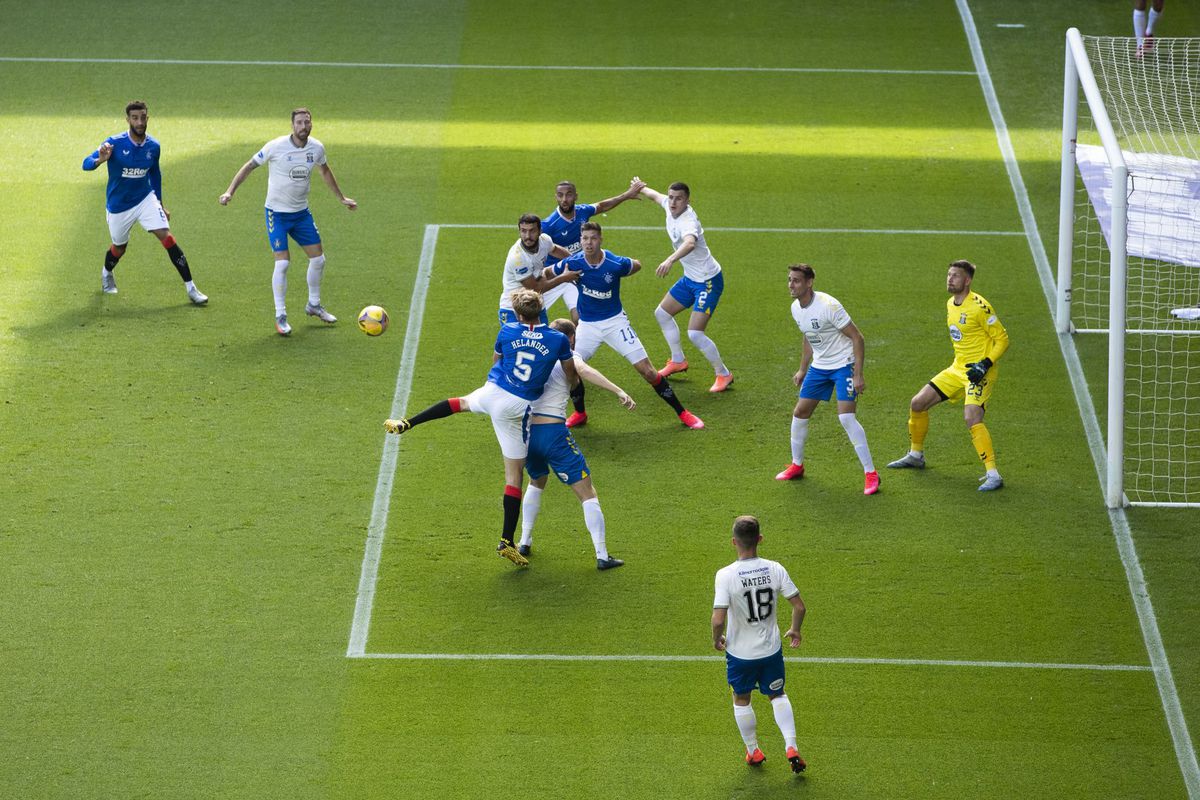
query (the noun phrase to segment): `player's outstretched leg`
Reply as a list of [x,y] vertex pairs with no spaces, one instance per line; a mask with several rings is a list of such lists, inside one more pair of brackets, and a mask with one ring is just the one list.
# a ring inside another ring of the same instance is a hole
[[160,241],[167,251],[170,261],[177,271],[184,283],[189,300],[196,305],[203,305],[207,303],[208,297],[199,291],[193,282],[189,264],[185,255],[173,236],[169,234]]
[[521,492],[519,487],[506,484],[503,497],[503,524],[501,538],[496,550],[499,556],[505,558],[518,566],[525,566],[529,565],[529,560],[518,551],[513,541],[521,504]]
[[715,379],[709,391],[713,393],[723,392],[731,385],[734,379],[731,372],[724,363],[716,345],[703,330],[689,329],[688,334],[690,340],[709,361],[714,370]]
[[391,419],[385,420],[385,432],[395,434],[401,434],[406,432],[417,425],[433,420],[446,417],[464,410],[461,398],[450,398],[434,404],[411,418]]

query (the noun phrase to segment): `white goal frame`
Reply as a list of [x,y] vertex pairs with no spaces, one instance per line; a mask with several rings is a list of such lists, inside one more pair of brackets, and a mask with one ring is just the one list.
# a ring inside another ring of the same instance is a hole
[[[1128,265],[1128,203],[1129,169],[1085,48],[1082,34],[1076,27],[1066,32],[1060,188],[1058,255],[1055,319],[1059,334],[1086,333],[1108,333],[1107,416],[1105,501],[1108,508],[1113,509],[1128,505],[1178,507],[1200,507],[1200,503],[1151,501],[1130,502],[1124,492],[1126,390],[1126,356]],[[1081,88],[1112,175],[1111,218],[1109,222],[1109,299],[1107,328],[1076,329],[1071,321],[1072,283],[1075,236],[1077,162],[1076,151]],[[1141,334],[1166,331],[1136,331]]]

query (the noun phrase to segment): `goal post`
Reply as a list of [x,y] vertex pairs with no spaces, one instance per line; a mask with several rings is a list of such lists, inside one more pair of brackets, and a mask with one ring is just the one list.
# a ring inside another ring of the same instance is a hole
[[1133,38],[1084,36],[1074,27],[1066,34],[1055,326],[1063,334],[1108,334],[1105,503],[1110,509],[1125,505],[1200,506],[1200,307],[1200,267],[1200,121],[1196,118],[1200,91],[1200,39],[1160,39],[1144,51]]

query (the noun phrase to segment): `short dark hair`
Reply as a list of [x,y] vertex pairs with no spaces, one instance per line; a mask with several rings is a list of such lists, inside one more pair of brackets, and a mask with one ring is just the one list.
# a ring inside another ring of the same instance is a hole
[[795,263],[788,266],[789,272],[799,272],[805,275],[809,280],[813,280],[815,277],[815,272],[811,266],[805,263]]
[[571,320],[564,318],[557,318],[549,323],[551,328],[560,332],[569,337],[575,336],[576,331],[576,326]]
[[685,182],[678,182],[671,183],[667,190],[678,190],[683,192],[686,196],[690,198],[690,188]]
[[973,278],[975,273],[976,267],[973,263],[967,260],[957,260],[950,263],[949,267],[960,269],[967,273],[971,277]]
[[749,515],[742,515],[735,519],[733,527],[733,535],[743,546],[751,546],[757,543],[760,535],[760,524],[756,517]]
[[567,180],[563,180],[556,184],[556,189],[560,187],[567,186],[573,190],[577,190],[576,185],[571,181]]
[[306,107],[298,107],[293,109],[291,113],[291,118],[293,122],[295,117],[300,114],[306,114],[312,117],[311,111]]
[[527,224],[536,226],[540,231],[541,227],[541,220],[538,215],[531,213],[525,213],[518,219],[518,225],[527,225]]
[[134,110],[139,110],[148,111],[147,104],[141,100],[135,100],[128,103],[125,108],[125,112],[127,116]]
[[597,222],[587,221],[581,227],[581,231],[594,231],[598,234],[602,234],[602,228]]

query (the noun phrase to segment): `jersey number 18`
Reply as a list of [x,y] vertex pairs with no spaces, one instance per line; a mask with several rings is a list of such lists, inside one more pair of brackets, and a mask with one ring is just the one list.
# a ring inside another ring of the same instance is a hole
[[770,617],[773,612],[773,589],[768,587],[758,589],[754,592],[746,591],[744,595],[749,613],[748,622],[754,623]]

